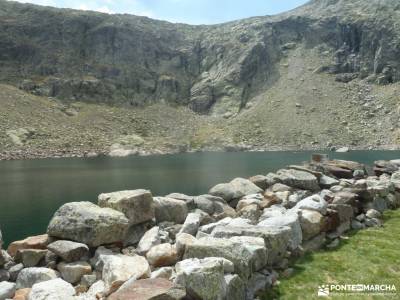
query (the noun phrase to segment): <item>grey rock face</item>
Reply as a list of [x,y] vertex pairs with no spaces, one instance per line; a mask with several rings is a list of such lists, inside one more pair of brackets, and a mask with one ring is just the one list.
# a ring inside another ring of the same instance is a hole
[[336,179],[325,175],[322,175],[320,179],[319,180],[320,186],[324,188],[329,188],[331,187],[339,184],[339,180]]
[[303,247],[304,251],[315,251],[319,249],[325,244],[326,240],[326,234],[324,233],[322,233],[303,243]]
[[173,267],[163,267],[156,270],[151,273],[151,277],[152,279],[157,278],[163,278],[169,280],[172,276],[174,272],[175,272]]
[[[228,217],[216,222],[201,226],[199,229],[199,231],[207,234],[210,234],[214,228],[215,228],[219,225],[226,225],[231,224],[229,223],[233,221],[236,220]],[[247,224],[250,222],[247,220],[245,222]]]
[[373,208],[382,213],[388,209],[390,205],[390,204],[387,197],[383,198],[382,197],[378,197],[374,199],[372,205]]
[[265,244],[264,239],[259,237],[243,236],[234,236],[236,237],[232,237],[228,240],[234,241],[233,242],[242,244],[251,254],[253,258],[252,261],[254,270],[260,270],[266,266],[268,262],[268,251],[266,248]]
[[146,232],[150,229],[155,225],[154,221],[149,221],[151,222],[145,222],[140,224],[132,225],[128,228],[125,238],[124,242],[124,246],[126,246],[137,245],[137,244]]
[[249,300],[254,299],[258,292],[263,291],[265,290],[269,282],[269,277],[263,274],[259,273],[254,273],[247,284],[246,291],[246,298],[244,299]]
[[68,263],[62,262],[58,264],[57,268],[60,272],[61,273],[61,277],[66,281],[72,284],[74,284],[78,283],[81,279],[83,275],[87,275],[91,273],[92,271],[91,265],[84,261],[78,261],[76,262]]
[[271,190],[274,192],[287,192],[287,191],[291,192],[293,189],[289,186],[281,183],[277,183],[275,184],[271,187]]
[[313,237],[319,234],[321,231],[323,223],[323,217],[320,212],[309,210],[301,210],[300,213],[300,222],[304,239],[304,240],[308,240]]
[[127,299],[154,299],[177,300],[181,300],[185,298],[186,294],[185,289],[181,286],[175,285],[171,282],[165,279],[157,278],[151,279],[143,279],[135,281],[130,281],[129,284],[125,284],[119,289],[114,293],[106,299],[112,300]]
[[260,188],[264,190],[267,189],[268,185],[268,178],[266,176],[262,175],[258,175],[254,176],[251,176],[253,177],[249,178],[250,181]]
[[194,199],[194,197],[179,193],[172,193],[170,194],[165,196],[166,198],[170,198],[178,200],[185,201],[189,210],[191,210],[195,208]]
[[286,209],[285,207],[276,205],[273,205],[272,207],[264,209],[263,212],[262,216],[260,218],[260,222],[261,222],[269,218],[279,217],[285,214],[287,210]]
[[149,278],[151,274],[151,270],[149,265],[147,261],[144,257],[138,256],[129,256],[119,254],[115,255],[108,255],[104,257],[104,265],[102,273],[102,277],[107,287],[110,287],[114,285],[118,286],[122,284],[128,280],[134,281],[141,278]]
[[22,262],[25,267],[34,267],[38,265],[40,261],[44,258],[47,252],[47,250],[32,249],[23,249],[18,251],[16,256],[15,258],[17,262]]
[[154,197],[155,207],[155,215],[157,223],[166,221],[173,222],[179,224],[183,224],[186,218],[188,213],[188,209],[186,203],[182,201],[170,198],[160,197]]
[[297,203],[293,210],[300,209],[312,210],[320,212],[322,214],[326,214],[328,205],[327,203],[321,196],[317,195],[313,195],[304,199]]
[[290,212],[292,213],[288,213],[278,216],[268,218],[258,224],[258,226],[277,227],[287,226],[291,228],[291,232],[290,245],[291,249],[295,249],[301,245],[303,237],[298,214],[294,212]]
[[262,213],[257,204],[253,204],[246,206],[238,211],[238,215],[242,218],[247,219],[249,220],[251,224],[256,224],[258,221]]
[[380,219],[374,218],[369,218],[365,220],[364,224],[368,227],[378,227],[382,226],[382,221]]
[[160,227],[156,226],[146,232],[139,242],[138,246],[136,250],[140,255],[143,255],[149,251],[153,246],[161,244],[161,238]]
[[[398,8],[396,1],[387,0],[378,2],[357,0],[353,1],[327,2],[313,1],[291,12],[278,16],[257,18],[232,22],[215,26],[193,26],[163,22],[135,16],[113,16],[84,12],[76,13],[39,8],[3,1],[0,7],[10,18],[18,20],[29,8],[29,17],[26,22],[10,23],[5,20],[0,23],[1,40],[5,43],[0,55],[7,58],[7,66],[0,77],[19,78],[19,69],[21,62],[27,78],[20,84],[21,88],[40,95],[70,99],[74,97],[88,101],[128,104],[136,106],[157,102],[186,105],[198,113],[235,114],[255,95],[266,88],[279,74],[278,70],[281,59],[290,51],[295,51],[299,44],[317,45],[323,41],[333,63],[322,67],[323,71],[336,74],[339,80],[346,82],[357,76],[364,78],[373,74],[374,81],[382,85],[399,81],[399,51],[396,47],[399,37],[395,29],[398,24],[395,12]],[[376,24],[388,27],[383,41]],[[52,40],[51,47],[37,41]],[[45,80],[38,82],[31,79],[44,75]],[[32,23],[37,27],[37,31],[30,30]],[[42,20],[52,20],[52,27]],[[362,13],[363,19],[353,17]],[[84,40],[84,46],[76,47]]]
[[179,233],[185,233],[190,234],[194,236],[196,235],[201,221],[201,217],[200,214],[194,213],[189,213]]
[[26,268],[22,270],[19,274],[17,278],[16,287],[18,289],[25,288],[29,288],[33,286],[34,284],[58,278],[59,274],[55,271],[51,269],[45,268],[39,267],[41,268]]
[[356,220],[352,220],[351,223],[351,228],[355,230],[360,230],[365,228],[365,225],[362,223]]
[[9,271],[8,271],[4,269],[0,269],[0,282],[5,281],[11,280],[10,279],[10,275]]
[[389,178],[385,178],[385,180],[380,180],[368,178],[366,181],[369,193],[373,196],[382,198],[387,196],[390,192],[393,192],[395,188],[393,184],[390,180]]
[[90,260],[91,265],[95,266],[96,271],[102,272],[104,265],[105,261],[109,255],[113,255],[117,254],[113,252],[113,251],[102,246],[101,246],[96,249],[94,257]]
[[282,182],[283,183],[291,187],[302,189],[306,190],[317,191],[320,189],[317,177],[310,173],[293,169],[282,169],[284,170],[280,170],[276,173],[278,174],[279,178]]
[[358,198],[358,195],[354,193],[345,191],[340,191],[334,195],[334,198],[332,202],[334,204],[338,204],[353,205],[355,200]]
[[6,258],[3,254],[2,250],[0,248],[0,267],[2,267],[6,262]]
[[247,195],[255,194],[263,192],[263,190],[247,179],[240,178],[236,178],[231,181],[232,182],[219,184],[210,189],[209,194],[220,197],[229,202],[236,199],[239,199]]
[[215,300],[221,300],[225,299],[225,286],[226,284],[224,276],[225,275],[223,261],[217,258],[211,258],[209,259],[187,259],[177,263],[176,268],[177,276],[175,282],[176,283],[185,287],[189,297],[196,299]]
[[44,300],[48,299],[61,300],[72,300],[74,295],[76,294],[75,290],[73,286],[62,279],[58,278],[59,279],[55,279],[47,281],[34,284],[30,293],[29,298],[31,300]]
[[88,288],[92,286],[97,280],[97,276],[94,274],[87,274],[82,276],[80,284]]
[[220,197],[209,195],[200,195],[193,198],[195,207],[205,212],[210,215],[212,215],[216,213],[221,213],[223,210],[223,206],[227,204],[226,203],[225,200]]
[[80,260],[83,257],[88,256],[89,252],[89,249],[87,245],[70,241],[63,240],[59,240],[48,245],[47,248],[54,253],[60,257],[65,261],[68,262],[72,262]]
[[150,265],[154,267],[172,266],[173,265],[178,261],[178,255],[177,250],[175,246],[168,243],[164,243],[164,244],[157,245],[153,247],[146,253],[146,257]]
[[14,296],[16,289],[16,284],[12,282],[11,282],[4,281],[0,282],[0,299],[3,300],[8,299],[12,299]]
[[189,234],[185,233],[179,233],[176,237],[176,242],[175,244],[177,252],[179,257],[182,257],[185,251],[188,244],[191,244],[195,242],[196,240],[197,239],[193,236]]
[[[196,208],[210,215],[213,215],[215,211],[215,207],[214,202],[210,197],[215,197],[210,195],[209,195],[206,195],[202,196],[198,196],[194,198],[194,204]],[[214,198],[218,198],[220,197],[216,197]]]
[[222,257],[226,259],[231,261],[235,266],[235,272],[239,274],[245,281],[254,270],[253,269],[254,264],[254,260],[256,260],[255,253],[250,251],[240,243],[232,241],[227,239],[215,238],[201,238],[186,246],[186,250],[184,256],[185,259],[189,258],[193,258]]
[[377,219],[381,217],[383,215],[380,212],[374,209],[369,209],[366,213],[366,215],[367,217],[373,219],[371,218],[375,218]]
[[107,207],[112,208],[121,212],[128,218],[131,225],[139,224],[147,221],[151,221],[154,217],[154,204],[152,195],[150,191],[144,190],[133,190],[131,191],[121,191],[112,193],[104,194],[100,194],[98,198],[98,203],[100,207]]
[[24,266],[21,262],[20,264],[15,264],[17,265],[13,266],[9,269],[10,279],[10,280],[15,282],[17,279],[18,275],[23,268],[24,270]]
[[265,245],[268,252],[268,265],[273,265],[279,262],[283,257],[289,244],[291,231],[289,227],[285,226],[280,227],[254,226],[241,227],[233,226],[217,226],[212,232],[212,237],[222,238],[226,239],[237,236],[241,236],[260,237],[264,239]]
[[347,222],[351,220],[352,219],[354,215],[354,211],[352,206],[343,204],[333,204],[328,207],[338,212],[339,218],[341,223]]
[[81,296],[76,297],[76,300],[93,300],[97,299],[96,295],[100,294],[105,292],[106,289],[105,284],[103,280],[98,280],[91,286],[87,292],[80,295]]
[[74,202],[65,204],[57,210],[48,227],[48,235],[63,239],[67,239],[83,243],[91,247],[122,241],[124,238],[130,221],[125,217],[123,213],[117,211],[109,208],[101,208],[89,202]]
[[[400,190],[400,172],[398,171],[399,172],[394,172],[391,176],[391,181],[394,186],[396,190]],[[1,236],[1,232],[0,234]]]
[[226,276],[225,274],[226,294],[226,299],[233,300],[240,300],[245,299],[245,285],[241,278],[237,275],[227,274]]

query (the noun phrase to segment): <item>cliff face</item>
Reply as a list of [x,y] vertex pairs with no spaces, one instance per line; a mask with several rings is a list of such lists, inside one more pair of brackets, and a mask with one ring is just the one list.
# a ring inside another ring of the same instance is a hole
[[281,76],[279,66],[294,48],[317,49],[316,55],[325,58],[326,63],[314,71],[336,74],[336,81],[348,82],[358,77],[374,83],[383,84],[400,81],[400,3],[395,0],[315,0],[293,11],[273,17],[259,17],[213,26],[192,26],[152,20],[148,18],[126,15],[112,15],[35,6],[0,0],[0,81],[18,86],[37,95],[60,98],[66,101],[80,101],[106,103],[116,105],[141,106],[158,102],[187,106],[199,114],[234,115],[244,109],[246,105],[270,88]]

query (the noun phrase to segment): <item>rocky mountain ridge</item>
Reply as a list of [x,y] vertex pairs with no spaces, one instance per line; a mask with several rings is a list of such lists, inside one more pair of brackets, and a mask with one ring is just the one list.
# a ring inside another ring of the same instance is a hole
[[338,80],[347,82],[356,78],[366,78],[371,82],[385,84],[398,81],[400,77],[398,40],[399,4],[394,0],[354,1],[345,0],[337,1],[316,0],[290,12],[281,15],[251,18],[219,25],[199,26],[176,24],[128,15],[111,15],[28,5],[5,1],[0,2],[1,21],[0,80],[11,83],[39,95],[57,97],[66,101],[85,101],[136,106],[164,102],[174,105],[186,105],[199,113],[222,115],[226,113],[236,114],[244,108],[246,104],[269,88],[281,75],[278,69],[279,64],[291,50],[299,46],[309,49],[318,48],[321,55],[328,54],[330,62],[315,71],[337,74]]
[[176,24],[128,15],[113,15],[37,6],[0,0],[0,99],[1,103],[0,138],[0,158],[64,156],[114,152],[121,154],[219,150],[324,149],[345,146],[355,149],[397,149],[399,142],[399,52],[399,4],[393,0],[353,1],[312,1],[292,11],[275,16],[257,17],[212,26],[196,26]]

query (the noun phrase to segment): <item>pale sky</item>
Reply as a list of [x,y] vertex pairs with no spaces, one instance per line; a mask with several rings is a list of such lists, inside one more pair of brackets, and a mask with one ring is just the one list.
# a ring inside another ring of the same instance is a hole
[[20,2],[59,7],[87,10],[92,10],[107,13],[125,13],[146,16],[157,19],[166,20],[172,22],[178,22],[192,24],[214,24],[255,16],[270,15],[289,10],[301,5],[307,2],[307,0],[89,0],[85,1],[75,0],[16,0]]

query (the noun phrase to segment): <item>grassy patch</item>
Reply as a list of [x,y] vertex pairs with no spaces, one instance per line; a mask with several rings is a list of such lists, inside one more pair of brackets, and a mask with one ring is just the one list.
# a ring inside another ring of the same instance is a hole
[[340,246],[334,250],[323,250],[308,254],[293,263],[294,273],[289,279],[280,279],[280,284],[266,294],[263,300],[272,299],[327,299],[317,297],[317,289],[319,285],[328,284],[396,284],[397,296],[369,296],[365,295],[355,296],[332,296],[331,299],[382,299],[386,298],[395,299],[400,299],[400,210],[396,211],[390,211],[385,214],[385,223],[383,228],[372,228],[348,234],[349,240],[342,240]]

